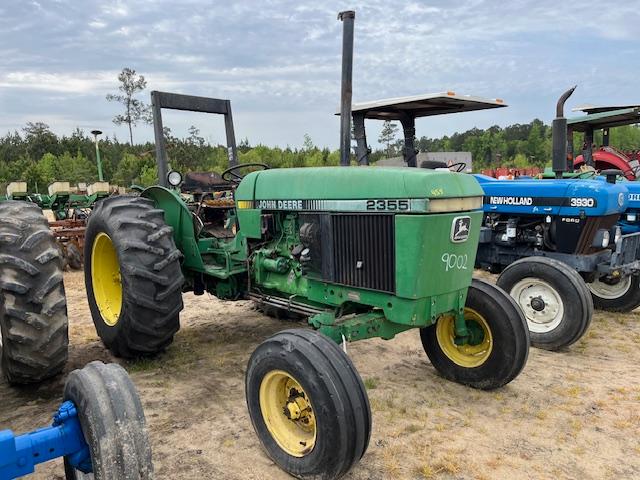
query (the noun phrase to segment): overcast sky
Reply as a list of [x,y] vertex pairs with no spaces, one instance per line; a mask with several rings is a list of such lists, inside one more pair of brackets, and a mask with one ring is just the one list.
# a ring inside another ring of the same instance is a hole
[[[126,130],[110,122],[120,107],[105,100],[105,94],[117,90],[117,74],[124,66],[134,68],[148,79],[147,102],[152,89],[231,99],[238,141],[247,136],[252,144],[300,146],[307,132],[317,145],[338,148],[339,122],[333,114],[339,103],[340,83],[341,23],[335,18],[338,10],[356,9],[354,101],[452,90],[458,93],[505,99],[510,108],[424,119],[418,122],[418,135],[438,136],[472,128],[531,121],[535,117],[551,121],[558,95],[571,85],[579,85],[568,107],[584,104],[640,103],[640,0],[604,1],[520,0],[411,1],[371,0],[364,2],[285,0],[242,1],[158,0],[102,1],[86,0],[1,0],[0,5],[0,133],[22,128],[27,121],[45,121],[56,133],[70,133],[76,126],[88,130],[98,128],[126,140]],[[181,136],[194,123],[210,142],[223,142],[222,122],[196,114],[187,115],[168,112],[164,123]],[[138,139],[152,139],[152,127],[139,126],[133,135]],[[373,127],[369,138],[377,138],[377,129]]]

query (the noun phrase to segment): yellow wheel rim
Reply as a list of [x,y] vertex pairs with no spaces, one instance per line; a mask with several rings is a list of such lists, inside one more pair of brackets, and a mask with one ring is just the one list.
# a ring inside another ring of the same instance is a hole
[[95,300],[104,323],[111,327],[115,326],[118,322],[122,306],[122,288],[119,264],[117,254],[110,237],[104,233],[99,233],[96,237],[92,246],[91,265],[91,270],[92,286]]
[[274,370],[265,375],[260,386],[259,397],[261,412],[269,433],[279,446],[288,454],[295,457],[302,457],[311,452],[315,445],[317,434],[317,428],[315,416],[310,399],[297,380],[285,371],[279,370]]
[[466,368],[473,368],[482,365],[489,357],[491,353],[493,345],[493,341],[491,331],[484,317],[474,310],[466,307],[463,314],[468,327],[472,327],[471,323],[474,322],[482,329],[483,334],[483,338],[482,342],[476,345],[456,345],[455,341],[455,320],[453,316],[443,316],[438,319],[436,327],[436,335],[438,343],[443,352],[451,361],[460,366]]

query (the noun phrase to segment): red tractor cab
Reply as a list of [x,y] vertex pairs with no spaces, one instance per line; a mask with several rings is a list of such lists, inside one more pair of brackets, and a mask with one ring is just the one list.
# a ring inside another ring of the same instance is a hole
[[[573,132],[584,132],[584,141],[581,154],[575,157],[573,164],[574,169],[578,169],[583,165],[591,166],[598,170],[617,169],[622,171],[628,180],[635,180],[640,177],[640,158],[636,152],[629,155],[609,145],[609,129],[613,127],[640,123],[640,105],[629,105],[625,106],[593,107],[581,107],[573,110],[585,112],[586,115],[568,120],[568,139],[569,155],[573,156]],[[595,130],[603,130],[603,143],[599,147],[594,145],[594,134]]]

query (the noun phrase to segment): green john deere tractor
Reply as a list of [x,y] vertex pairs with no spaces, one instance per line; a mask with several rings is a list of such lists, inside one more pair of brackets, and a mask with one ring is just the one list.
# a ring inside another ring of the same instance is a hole
[[[287,329],[266,340],[252,354],[246,373],[247,406],[256,432],[265,450],[278,465],[297,477],[335,479],[349,471],[367,450],[371,429],[371,414],[364,384],[339,343],[378,337],[389,339],[409,329],[419,329],[422,344],[434,368],[447,379],[481,389],[494,389],[514,380],[525,365],[530,343],[524,316],[510,297],[499,287],[471,278],[482,219],[482,189],[471,175],[420,169],[387,169],[371,167],[337,167],[271,170],[265,165],[238,165],[229,101],[153,92],[157,156],[162,185],[147,188],[137,196],[109,197],[98,204],[88,220],[85,248],[85,274],[88,297],[95,326],[105,345],[116,355],[127,357],[155,354],[169,345],[178,329],[183,292],[210,293],[222,299],[251,299],[263,306],[307,317],[311,329]],[[182,177],[169,169],[162,133],[161,108],[224,114],[231,167],[196,192],[181,191]],[[350,112],[342,112],[343,134],[348,140]],[[344,15],[345,28],[353,27],[353,16]],[[342,149],[344,165],[349,162],[349,151]],[[350,108],[351,98],[343,98],[343,108]],[[255,169],[242,177],[241,170]]]

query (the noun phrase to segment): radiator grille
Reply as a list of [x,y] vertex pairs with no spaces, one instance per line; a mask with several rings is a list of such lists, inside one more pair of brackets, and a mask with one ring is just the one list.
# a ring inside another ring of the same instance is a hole
[[333,235],[334,263],[335,282],[344,285],[393,293],[395,292],[395,258],[394,215],[389,215],[338,214],[331,217]]
[[579,254],[591,254],[601,249],[592,246],[593,241],[596,233],[599,229],[605,229],[610,230],[616,223],[619,216],[616,214],[600,217],[588,217],[586,220],[580,236],[574,253]]

